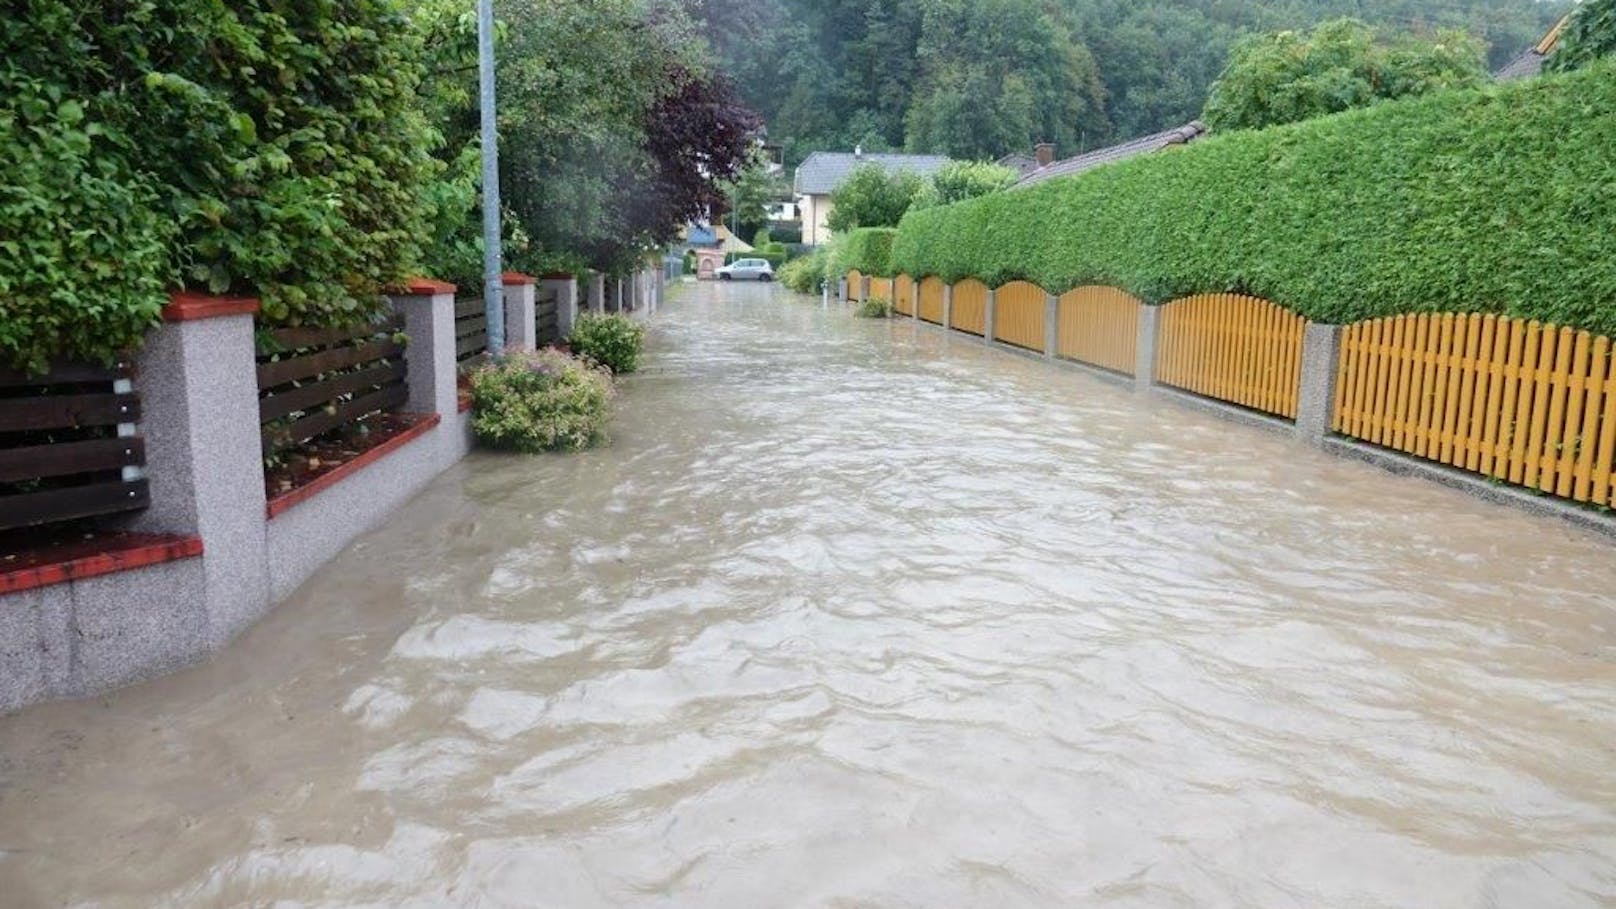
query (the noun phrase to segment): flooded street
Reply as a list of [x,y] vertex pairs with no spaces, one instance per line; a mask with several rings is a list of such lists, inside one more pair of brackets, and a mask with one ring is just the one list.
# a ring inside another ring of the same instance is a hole
[[645,371],[626,383],[611,447],[571,457],[473,456],[324,569],[289,602],[206,666],[129,690],[0,718],[0,906],[211,907],[1277,907],[1616,907],[1616,548],[1573,528],[1299,447],[1292,441],[906,321],[868,323],[770,285],[684,290],[656,319]]

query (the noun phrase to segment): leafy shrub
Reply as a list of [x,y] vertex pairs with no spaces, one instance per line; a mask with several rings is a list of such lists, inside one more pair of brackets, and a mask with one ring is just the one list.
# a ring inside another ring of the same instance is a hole
[[994,287],[1015,279],[1028,279],[1055,293],[1086,283],[1114,284],[1154,303],[1198,292],[1242,291],[1283,303],[1311,319],[1338,323],[1414,311],[1496,312],[1616,333],[1616,232],[1594,227],[1616,223],[1616,184],[1609,150],[1616,147],[1616,61],[1604,61],[1577,72],[1482,89],[1445,92],[1260,131],[1240,131],[1016,191],[909,214],[892,251],[896,271],[952,281],[974,275]]
[[574,353],[616,374],[632,373],[637,369],[645,338],[645,327],[627,315],[583,313],[578,318],[568,342]]
[[1213,130],[1255,128],[1293,122],[1364,106],[1380,100],[1400,98],[1446,88],[1476,87],[1487,81],[1483,43],[1459,31],[1441,31],[1433,40],[1408,35],[1392,41],[1369,25],[1355,19],[1339,19],[1318,24],[1311,32],[1284,31],[1250,36],[1236,45],[1228,65],[1213,86],[1202,117]]
[[855,312],[856,317],[881,319],[888,318],[894,313],[893,301],[885,298],[873,297],[862,302]]
[[[0,21],[0,116],[7,180],[0,212],[0,236],[29,248],[0,255],[0,313],[6,332],[0,354],[8,363],[36,365],[49,355],[93,356],[137,343],[163,302],[162,290],[180,283],[203,291],[248,293],[261,297],[267,322],[287,324],[347,324],[377,308],[379,289],[411,270],[425,229],[424,185],[431,175],[432,136],[416,106],[422,71],[418,38],[395,0],[294,4],[271,0],[153,0],[110,7],[87,0],[19,0]],[[42,231],[70,222],[74,229],[40,260]],[[52,308],[41,309],[38,294],[47,281],[60,285]],[[59,171],[37,165],[54,158],[64,165]]]
[[1545,69],[1552,72],[1567,72],[1579,69],[1598,59],[1616,54],[1616,0],[1585,0],[1572,14],[1563,34],[1560,46],[1545,62]]
[[507,353],[472,372],[473,430],[477,439],[490,447],[529,453],[580,450],[604,440],[614,391],[608,372],[555,349],[533,352]]
[[896,226],[925,184],[925,179],[910,170],[899,170],[889,173],[882,166],[872,163],[857,168],[831,196],[832,210],[827,222],[829,230],[840,233],[860,228]]
[[1019,174],[1014,169],[991,162],[956,161],[945,165],[935,173],[913,202],[916,209],[958,202],[1005,190],[1017,181]]
[[168,245],[175,231],[171,222],[159,213],[157,191],[128,165],[111,138],[87,121],[83,104],[63,97],[54,85],[6,80],[15,92],[0,113],[0,236],[0,363],[42,372],[54,358],[110,362],[122,348],[132,346],[157,319],[172,272]]
[[866,275],[887,276],[894,274],[892,267],[892,252],[898,231],[890,228],[864,228],[850,232],[836,244],[833,254],[832,273],[839,276],[855,269]]
[[787,262],[777,273],[778,280],[789,289],[799,293],[816,294],[820,291],[820,283],[827,279],[826,268],[829,258],[828,251],[821,249],[799,258]]

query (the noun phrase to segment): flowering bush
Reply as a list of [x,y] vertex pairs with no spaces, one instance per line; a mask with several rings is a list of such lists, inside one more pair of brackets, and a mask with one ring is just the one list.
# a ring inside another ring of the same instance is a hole
[[645,327],[624,314],[580,314],[568,342],[574,353],[617,374],[631,373],[637,369],[645,335]]
[[546,350],[505,354],[472,373],[473,430],[478,440],[493,448],[531,453],[546,451],[577,451],[604,440],[614,393],[610,376],[605,370],[558,350]]

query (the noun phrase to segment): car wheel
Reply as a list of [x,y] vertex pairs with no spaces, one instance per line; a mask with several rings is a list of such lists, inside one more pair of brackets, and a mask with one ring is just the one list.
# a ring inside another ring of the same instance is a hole
[[760,274],[758,280],[766,283],[772,281],[772,274],[764,273]]
[[721,281],[728,281],[732,279],[731,275],[727,273],[722,273],[718,276]]

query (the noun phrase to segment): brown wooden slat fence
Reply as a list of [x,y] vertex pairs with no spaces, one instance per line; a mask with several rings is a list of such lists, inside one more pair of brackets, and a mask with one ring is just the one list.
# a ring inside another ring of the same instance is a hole
[[1414,314],[1358,323],[1344,328],[1333,426],[1337,432],[1410,454],[1587,504],[1616,505],[1616,354],[1608,337],[1494,315]]
[[985,329],[986,298],[988,287],[982,282],[975,279],[965,279],[953,285],[951,304],[951,328],[979,336],[983,334]]
[[852,270],[846,275],[848,299],[853,302],[862,302],[864,298],[863,289],[863,274],[857,270]]
[[1045,348],[1045,323],[1047,292],[1037,285],[1023,281],[1015,281],[998,288],[995,295],[995,314],[994,337],[1009,344],[1040,352]]
[[870,277],[869,299],[883,299],[891,301],[893,296],[893,282],[892,278]]
[[944,315],[944,283],[938,277],[926,277],[920,283],[920,300],[919,319],[941,325]]
[[559,343],[563,340],[560,335],[558,292],[554,288],[546,289],[541,288],[535,296],[535,337],[537,344],[541,346]]
[[486,307],[482,298],[457,300],[455,306],[456,361],[462,363],[484,356],[488,349]]
[[1137,362],[1138,324],[1143,302],[1127,292],[1108,286],[1091,285],[1075,288],[1060,296],[1058,303],[1057,355],[1130,376],[1135,375]]
[[1267,300],[1236,294],[1209,294],[1189,297],[1163,305],[1156,363],[1156,380],[1168,385],[1290,419],[1297,415],[1302,345],[1305,321],[1302,317]]
[[136,428],[141,412],[129,363],[120,363],[112,367],[66,366],[35,376],[0,370],[0,531],[139,510],[150,504],[148,485],[144,477],[145,445]]
[[257,370],[260,405],[261,443],[266,457],[292,448],[326,433],[353,424],[377,412],[396,409],[407,400],[404,348],[394,337],[403,327],[397,317],[381,323],[336,329],[282,329],[269,332],[271,352],[259,354]]
[[913,316],[915,309],[913,296],[914,288],[914,281],[909,275],[899,275],[894,281],[894,286],[893,290],[895,311],[902,315]]

